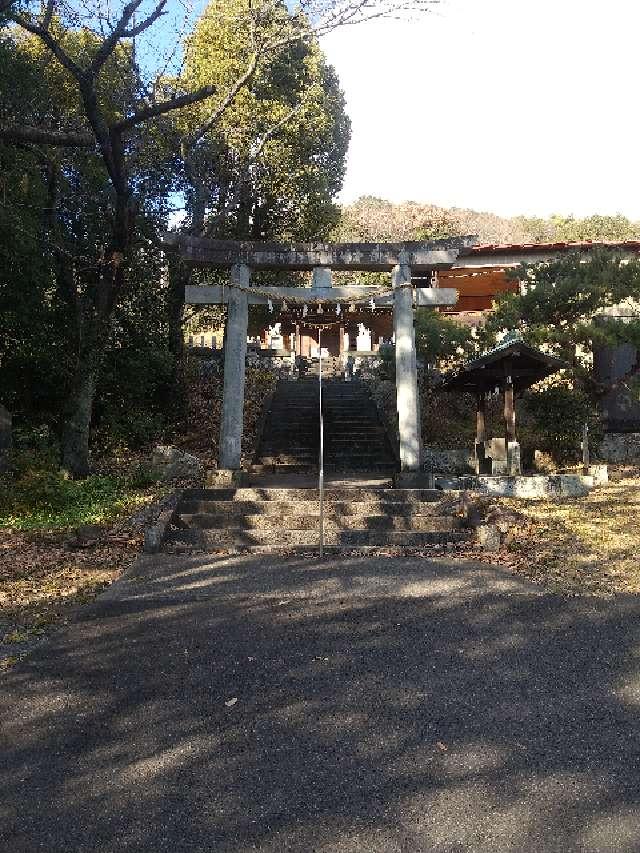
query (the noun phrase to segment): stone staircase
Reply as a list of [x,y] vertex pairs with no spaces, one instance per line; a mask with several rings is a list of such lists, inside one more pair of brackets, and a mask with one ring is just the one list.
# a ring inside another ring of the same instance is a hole
[[308,471],[318,467],[319,443],[319,382],[315,377],[295,380],[280,380],[277,384],[269,409],[266,413],[260,442],[254,461],[253,472],[258,473],[277,467],[280,472]]
[[[165,544],[167,550],[215,550],[222,549],[266,551],[285,548],[308,550],[319,545],[319,490],[313,488],[247,487],[226,489],[186,489],[172,517]],[[373,549],[388,546],[396,548],[418,548],[430,545],[460,542],[469,538],[469,533],[443,493],[435,490],[393,489],[386,487],[329,487],[325,491],[325,543],[328,550]]]
[[371,399],[366,387],[360,380],[343,381],[335,380],[323,384],[323,406],[325,429],[325,470],[330,471],[352,471],[393,473],[397,467],[394,452],[375,405]]
[[[389,440],[365,385],[357,379],[347,382],[337,379],[323,380],[323,400],[325,455],[325,470],[329,472],[365,471],[369,473],[390,473],[396,469],[396,460]],[[314,376],[299,380],[282,380],[278,383],[265,419],[261,440],[254,462],[253,473],[270,471],[289,472],[311,471],[318,468],[319,444],[319,382]]]

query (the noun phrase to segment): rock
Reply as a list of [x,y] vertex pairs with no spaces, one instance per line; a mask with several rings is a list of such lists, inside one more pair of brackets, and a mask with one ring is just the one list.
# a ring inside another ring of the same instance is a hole
[[477,529],[478,541],[483,550],[492,552],[499,551],[501,544],[501,536],[500,532],[496,526],[488,524],[484,524]]
[[497,507],[487,514],[486,519],[486,523],[495,526],[501,534],[507,534],[513,528],[523,523],[524,517],[515,511],[507,510]]
[[9,457],[12,445],[12,417],[10,413],[4,406],[0,405],[0,474],[7,470],[9,463]]
[[490,508],[491,504],[490,499],[481,496],[469,494],[468,492],[464,492],[461,497],[460,506],[460,511],[465,520],[466,526],[473,528],[478,528],[483,522]]
[[65,543],[68,548],[85,548],[90,547],[98,542],[105,533],[105,529],[99,525],[96,524],[92,525],[82,525],[70,533],[65,540]]
[[161,550],[166,538],[169,525],[172,523],[174,516],[178,498],[177,493],[173,504],[162,511],[155,523],[146,528],[144,532],[143,552],[147,553],[157,553]]
[[199,458],[173,446],[165,446],[159,445],[154,450],[151,461],[151,473],[158,480],[165,482],[184,479],[196,479],[202,477],[204,470],[203,464]]
[[212,488],[239,487],[248,484],[248,477],[245,471],[232,469],[209,469],[206,475],[206,488]]

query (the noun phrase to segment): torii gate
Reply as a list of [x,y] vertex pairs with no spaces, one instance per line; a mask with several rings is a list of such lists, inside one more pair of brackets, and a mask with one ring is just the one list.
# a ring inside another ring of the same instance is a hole
[[[228,241],[167,234],[164,244],[177,250],[186,265],[230,270],[229,285],[186,285],[185,300],[188,304],[212,305],[228,304],[225,340],[223,405],[219,459],[219,469],[240,470],[244,403],[245,366],[249,304],[265,304],[269,302],[296,301],[308,304],[332,304],[369,301],[374,296],[376,305],[392,305],[395,340],[396,389],[399,430],[401,471],[407,473],[420,471],[421,448],[413,306],[432,307],[454,305],[459,297],[455,288],[413,287],[412,274],[426,277],[438,270],[452,268],[461,251],[476,243],[472,236],[429,242],[382,243],[286,244]],[[251,270],[290,271],[313,271],[311,288],[269,287],[251,288]],[[391,272],[392,290],[383,293],[379,287],[361,285],[332,287],[331,270]]]

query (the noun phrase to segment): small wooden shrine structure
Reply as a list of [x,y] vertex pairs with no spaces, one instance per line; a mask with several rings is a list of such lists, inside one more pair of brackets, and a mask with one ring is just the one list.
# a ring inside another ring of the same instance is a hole
[[[520,448],[516,434],[515,395],[567,366],[564,362],[527,345],[520,339],[512,338],[480,357],[468,363],[455,374],[446,378],[440,386],[440,390],[465,392],[474,394],[477,402],[475,452],[477,474],[512,475],[521,474]],[[503,399],[504,438],[487,439],[486,408],[488,396],[495,393],[502,393]]]

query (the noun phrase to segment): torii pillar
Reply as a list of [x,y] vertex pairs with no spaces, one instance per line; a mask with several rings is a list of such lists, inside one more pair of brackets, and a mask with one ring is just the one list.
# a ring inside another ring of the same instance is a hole
[[399,264],[395,266],[392,272],[392,282],[394,294],[393,307],[393,323],[395,338],[396,396],[399,432],[400,466],[402,472],[418,472],[421,466],[421,433],[419,415],[417,372],[411,269],[407,261],[406,254],[402,253],[399,258]]
[[[247,346],[248,314],[248,293],[236,287],[230,287],[228,293],[228,308],[225,337],[223,402],[219,449],[219,468],[236,470],[241,468],[241,449],[243,429],[245,373],[245,365]],[[244,264],[234,264],[231,269],[231,283],[247,289],[250,284],[250,268]]]

